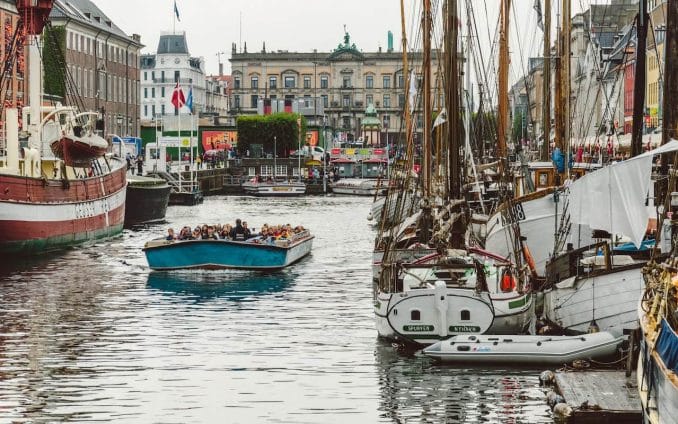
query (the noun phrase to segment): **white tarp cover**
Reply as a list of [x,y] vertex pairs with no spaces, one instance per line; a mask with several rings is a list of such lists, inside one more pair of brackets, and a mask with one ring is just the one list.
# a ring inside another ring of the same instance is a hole
[[591,228],[605,230],[612,234],[623,234],[629,236],[635,246],[639,247],[644,237],[650,215],[645,205],[651,181],[652,160],[655,155],[671,152],[678,150],[678,140],[673,140],[658,148],[627,160],[611,164],[598,171],[590,173],[575,181],[569,187],[569,204],[570,218],[573,223],[587,225]]

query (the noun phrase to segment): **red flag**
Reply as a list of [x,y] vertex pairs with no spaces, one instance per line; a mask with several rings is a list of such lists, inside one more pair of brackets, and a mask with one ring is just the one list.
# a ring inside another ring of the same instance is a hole
[[171,102],[175,107],[175,108],[180,109],[184,104],[185,106],[185,98],[183,92],[180,87],[178,82],[177,82],[174,90],[172,95]]

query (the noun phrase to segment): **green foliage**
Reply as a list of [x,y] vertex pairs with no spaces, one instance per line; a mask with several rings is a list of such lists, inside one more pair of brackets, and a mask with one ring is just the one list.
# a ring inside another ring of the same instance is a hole
[[522,110],[517,109],[513,120],[511,131],[511,140],[515,143],[519,143],[522,137],[523,131],[523,124],[524,115]]
[[[264,152],[268,153],[272,153],[274,149],[274,137],[277,137],[277,155],[280,157],[286,157],[290,151],[298,149],[299,139],[299,133],[297,120],[300,116],[299,114],[285,113],[278,113],[269,115],[241,116],[237,118],[238,141],[237,148],[241,156],[245,155],[246,151],[251,149],[251,144],[259,144],[263,146]],[[301,143],[303,147],[307,128],[306,119],[301,115]]]
[[65,27],[52,27],[46,26],[43,33],[43,54],[44,80],[44,90],[46,94],[57,96],[64,98],[66,93],[65,84],[65,59],[63,55],[66,50],[66,32]]

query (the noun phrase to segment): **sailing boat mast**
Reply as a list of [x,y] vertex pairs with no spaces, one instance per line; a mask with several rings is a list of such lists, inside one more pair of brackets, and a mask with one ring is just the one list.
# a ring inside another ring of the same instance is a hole
[[551,108],[551,52],[550,37],[551,15],[551,0],[544,0],[544,26],[543,67],[543,109],[542,126],[543,140],[541,148],[541,160],[545,161],[548,160],[550,138],[551,120],[550,122]]
[[460,103],[459,99],[458,62],[457,44],[458,38],[458,25],[457,4],[457,0],[448,0],[446,10],[446,37],[445,44],[446,52],[446,77],[447,87],[445,95],[448,124],[448,131],[447,135],[448,143],[448,180],[449,194],[451,199],[459,199],[461,196],[461,189],[459,144],[461,132],[459,122],[459,117]]
[[[678,0],[669,0],[667,6],[667,16],[665,42],[665,70],[663,74],[664,82],[664,89],[662,110],[663,114],[663,119],[662,144],[665,144],[673,138],[678,138],[678,111],[672,103],[678,96],[678,75],[673,71],[678,64]],[[668,161],[662,158],[662,167],[668,166]]]
[[423,187],[424,197],[431,195],[431,178],[432,174],[431,169],[431,137],[432,133],[431,112],[431,31],[432,24],[431,19],[431,0],[424,0],[423,23],[423,118],[423,148],[422,163]]
[[500,24],[499,47],[498,86],[498,132],[497,155],[500,162],[500,174],[503,174],[505,167],[504,161],[507,160],[507,150],[506,145],[507,141],[508,119],[508,53],[510,0],[502,0],[500,8]]
[[561,76],[563,80],[561,85],[562,89],[561,93],[563,109],[562,113],[563,125],[563,136],[561,150],[564,155],[569,151],[569,145],[571,137],[571,116],[570,93],[570,71],[571,63],[570,59],[571,53],[571,0],[562,0],[562,43],[563,47],[562,56],[562,72]]
[[635,68],[633,102],[633,118],[631,148],[631,156],[634,157],[642,153],[642,136],[645,99],[646,71],[646,44],[648,23],[649,19],[647,11],[647,5],[646,0],[639,0],[639,13],[637,19],[637,36]]

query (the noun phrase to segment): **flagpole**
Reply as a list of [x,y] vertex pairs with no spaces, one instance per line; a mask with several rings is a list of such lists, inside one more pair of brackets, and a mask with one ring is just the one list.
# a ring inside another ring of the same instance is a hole
[[[191,163],[194,163],[193,156],[193,119],[191,119],[191,126],[189,143],[190,149],[190,157]],[[191,180],[191,191],[194,191],[194,185],[195,181],[194,176],[194,169],[195,168],[191,167],[191,172],[190,176]],[[191,105],[189,108],[189,113],[192,118],[192,81],[189,90],[189,96],[191,100]]]
[[177,32],[175,31],[176,17],[176,0],[174,0],[174,8],[172,12],[173,20],[173,32],[172,30],[173,35]]

